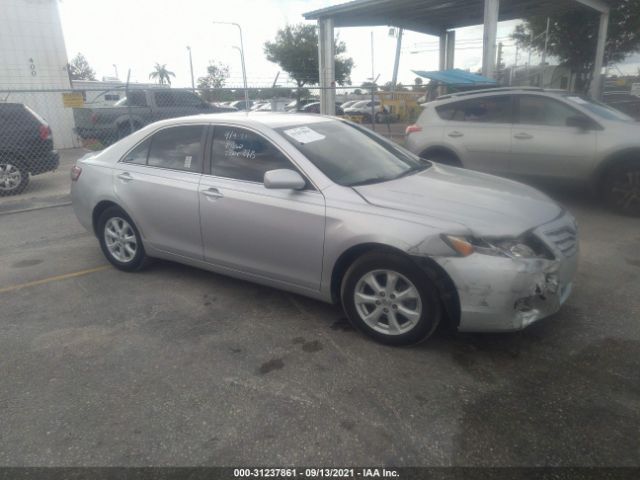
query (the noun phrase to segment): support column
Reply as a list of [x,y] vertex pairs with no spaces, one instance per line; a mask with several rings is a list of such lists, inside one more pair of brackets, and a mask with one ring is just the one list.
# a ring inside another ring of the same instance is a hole
[[443,32],[439,38],[439,70],[441,71],[446,69],[446,56],[447,48],[446,46],[447,36],[446,32]]
[[456,35],[455,30],[451,30],[446,32],[446,54],[445,69],[449,70],[454,68],[455,52],[455,39]]
[[334,23],[332,18],[322,18],[318,20],[318,42],[319,64],[320,96],[320,114],[335,115],[335,54],[334,31]]
[[590,94],[593,99],[600,99],[602,92],[602,70],[604,63],[604,58],[608,27],[609,19],[609,12],[607,11],[600,14],[600,19],[594,66],[590,88]]
[[482,73],[485,77],[495,79],[496,73],[496,52],[497,26],[499,14],[499,0],[484,0],[484,23],[483,46],[483,60]]

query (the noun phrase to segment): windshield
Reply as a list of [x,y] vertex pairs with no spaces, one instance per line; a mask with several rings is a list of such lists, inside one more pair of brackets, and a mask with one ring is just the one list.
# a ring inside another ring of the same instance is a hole
[[633,119],[620,111],[603,103],[577,96],[568,95],[564,97],[570,101],[581,106],[596,115],[608,120],[627,122],[634,122]]
[[345,186],[353,186],[384,182],[426,169],[432,164],[418,157],[368,130],[355,124],[342,121],[328,121],[302,125],[277,128],[276,130],[286,138],[318,168],[335,183]]

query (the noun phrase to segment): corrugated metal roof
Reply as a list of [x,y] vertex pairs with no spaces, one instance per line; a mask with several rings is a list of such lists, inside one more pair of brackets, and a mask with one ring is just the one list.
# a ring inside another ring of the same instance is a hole
[[429,79],[443,84],[455,86],[497,85],[496,81],[486,77],[468,72],[458,69],[449,69],[451,70],[435,71],[425,71],[413,70],[414,73],[421,77]]

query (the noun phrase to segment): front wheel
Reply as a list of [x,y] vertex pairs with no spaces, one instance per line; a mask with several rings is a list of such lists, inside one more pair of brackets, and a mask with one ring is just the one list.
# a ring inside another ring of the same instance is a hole
[[29,182],[29,173],[25,168],[10,160],[0,160],[0,196],[6,196],[15,195],[23,192]]
[[636,216],[640,216],[640,162],[628,162],[613,168],[606,177],[603,186],[603,193],[604,199],[609,207],[621,213]]
[[126,213],[119,208],[112,207],[105,210],[100,216],[98,223],[98,231],[101,248],[108,261],[117,268],[124,271],[135,271],[141,269],[144,265],[146,260],[146,256],[140,235],[134,223]]
[[428,278],[411,260],[392,253],[375,252],[367,254],[356,260],[346,273],[343,281],[341,294],[343,307],[353,325],[380,342],[389,345],[408,345],[417,343],[426,339],[433,333],[441,319],[441,310],[436,288]]

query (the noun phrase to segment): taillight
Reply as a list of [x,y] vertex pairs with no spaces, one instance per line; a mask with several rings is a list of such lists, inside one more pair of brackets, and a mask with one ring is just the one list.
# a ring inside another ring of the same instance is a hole
[[44,124],[39,126],[39,138],[44,141],[50,139],[52,134],[51,130],[49,126]]
[[416,124],[412,124],[412,125],[407,126],[405,131],[405,135],[410,135],[408,134],[420,132],[422,131],[422,127],[420,125]]
[[82,169],[76,165],[74,165],[71,170],[70,175],[71,180],[75,182],[76,181],[78,180],[82,172]]
[[96,113],[92,113],[90,117],[90,120],[92,124],[96,124],[98,121],[98,114]]

